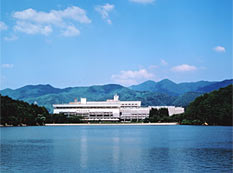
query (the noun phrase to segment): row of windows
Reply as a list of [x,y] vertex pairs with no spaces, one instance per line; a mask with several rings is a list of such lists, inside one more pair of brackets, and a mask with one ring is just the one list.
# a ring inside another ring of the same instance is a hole
[[139,104],[121,104],[124,106],[135,106],[133,105],[137,106]]
[[[97,113],[85,113],[87,114],[83,113],[74,113],[64,112],[65,115],[78,115],[83,116],[98,117],[106,117],[113,116],[113,115],[111,112],[107,113],[109,112]],[[124,118],[135,117],[145,117],[149,115],[147,114],[136,114],[126,115],[122,114],[124,115],[120,115],[120,117],[126,117]]]
[[102,116],[106,117],[113,116],[113,114],[111,113],[98,113],[90,114],[92,113],[89,114],[75,113],[64,112],[65,115],[73,115],[86,116],[90,116],[94,117],[97,116],[101,116],[102,118]]
[[111,115],[105,115],[99,114],[95,115],[93,114],[88,115],[91,117],[97,117],[95,116],[100,117],[110,117],[114,115],[109,114]]
[[[137,116],[141,116],[139,115],[145,116],[143,115],[147,115],[149,114],[131,114],[129,115]],[[122,116],[128,116],[129,114],[122,114]]]
[[147,115],[143,115],[133,116],[128,115],[126,116],[121,116],[121,118],[138,118],[143,117],[141,118],[145,117],[149,117]]
[[121,106],[121,108],[137,108],[139,106]]
[[114,107],[111,106],[107,107],[53,107],[56,109],[103,109],[116,108],[120,108],[118,107]]
[[[118,118],[108,117],[101,118],[103,117],[97,119],[103,119],[101,120],[107,119],[118,120]],[[91,120],[95,120],[97,118],[93,117],[90,117],[87,119]]]
[[[105,107],[101,106],[103,107],[53,107],[56,109],[105,109],[112,108],[110,109],[115,108],[120,108],[118,107],[108,106],[110,107],[106,106]],[[129,105],[127,106],[121,106],[121,108],[129,108],[138,107],[138,105],[130,105],[132,106]]]

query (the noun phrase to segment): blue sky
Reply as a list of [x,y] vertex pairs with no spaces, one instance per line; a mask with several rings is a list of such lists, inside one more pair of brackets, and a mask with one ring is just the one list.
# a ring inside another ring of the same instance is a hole
[[113,83],[117,83],[126,86],[140,83],[147,80],[158,81],[167,78],[177,83],[203,80],[216,81],[232,78],[232,0],[120,0],[115,1],[99,0],[48,0],[1,0],[1,7],[0,31],[1,37],[1,89],[8,88],[17,88],[31,84],[49,84],[61,88],[72,86],[84,86]]

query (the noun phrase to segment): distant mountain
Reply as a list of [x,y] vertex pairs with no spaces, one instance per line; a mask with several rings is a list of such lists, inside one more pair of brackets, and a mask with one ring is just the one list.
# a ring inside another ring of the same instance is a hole
[[200,81],[196,82],[186,82],[177,84],[180,85],[178,86],[182,88],[184,93],[189,92],[197,91],[199,88],[203,87],[216,83],[216,82],[203,81]]
[[177,84],[168,79],[164,79],[159,82],[155,82],[150,80],[151,81],[147,81],[138,85],[134,85],[129,87],[131,89],[137,91],[146,91],[162,93],[171,95],[175,96],[181,94],[182,92],[178,86],[177,85]]
[[219,88],[223,88],[231,84],[233,84],[233,79],[228,79],[230,80],[225,80],[220,82],[216,82],[208,85],[206,86],[201,87],[196,90],[199,92],[206,93],[211,92],[215,90],[218,90]]
[[54,87],[50,85],[28,85],[14,90],[12,89],[5,89],[0,91],[3,96],[8,96],[13,99],[27,101],[25,102],[32,103],[36,102],[40,106],[45,106],[52,113],[52,104],[64,103],[68,103],[72,101],[76,98],[85,97],[89,100],[97,101],[101,101],[113,98],[113,95],[117,93],[120,97],[121,100],[137,100],[142,101],[142,106],[157,105],[165,105],[186,106],[198,96],[204,93],[217,89],[224,87],[229,84],[233,83],[233,80],[227,80],[219,82],[213,82],[203,81],[177,84],[167,79],[158,82],[150,81],[145,82],[141,84],[132,86],[128,88],[120,85],[114,84],[102,85],[86,87],[70,87],[62,89]]
[[177,97],[177,98],[173,103],[174,105],[183,107],[187,106],[190,102],[194,101],[195,99],[201,95],[203,94],[199,92],[188,92],[184,94]]
[[152,91],[153,92],[156,85],[156,82],[151,80],[149,80],[142,83],[137,85],[133,85],[128,88],[139,91]]
[[9,89],[5,89],[0,92],[4,94],[5,95],[11,96],[10,97],[15,99],[19,99],[23,100],[25,98],[32,97],[36,97],[44,95],[50,93],[58,93],[62,91],[62,89],[55,88],[50,85],[46,84],[48,85],[28,85],[21,88],[15,90]]
[[151,81],[147,81],[138,85],[134,85],[129,87],[131,89],[137,91],[146,91],[162,93],[175,96],[180,96],[188,92],[197,92],[204,93],[213,91],[226,86],[233,83],[232,80],[226,80],[218,82],[201,81],[195,82],[186,82],[177,84],[171,80],[165,79],[158,82]]
[[74,100],[74,98],[86,97],[88,101],[89,100],[97,101],[101,101],[113,98],[113,95],[117,93],[120,97],[121,100],[137,100],[142,101],[143,106],[154,105],[172,105],[172,104],[176,98],[172,96],[166,94],[151,92],[139,91],[135,91],[120,85],[113,84],[98,86],[82,87],[77,87],[61,89],[55,88],[51,86],[45,85],[35,85],[31,86],[31,85],[27,86],[14,90],[6,89],[1,91],[1,94],[5,96],[6,95],[14,99],[17,99],[25,101],[29,103],[33,103],[36,101],[38,105],[45,106],[51,113],[52,109],[52,104],[64,103],[68,103]]

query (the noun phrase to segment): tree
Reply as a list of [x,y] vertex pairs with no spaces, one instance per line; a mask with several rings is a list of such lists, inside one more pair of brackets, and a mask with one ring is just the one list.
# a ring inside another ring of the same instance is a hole
[[157,122],[164,121],[165,117],[169,117],[168,109],[167,108],[155,109],[157,108],[152,108],[149,113],[149,121],[152,122]]
[[233,110],[232,102],[233,98],[232,91],[233,84],[228,86],[220,89],[207,94],[205,94],[195,99],[187,108],[187,110],[184,115],[184,119],[185,119],[193,124],[201,124],[206,123],[210,125],[232,125],[232,108]]
[[7,96],[1,96],[0,94],[1,98],[1,118],[0,116],[1,124],[4,125],[12,125],[16,126],[24,124],[29,125],[38,125],[36,124],[42,125],[44,124],[46,116],[49,114],[47,110],[43,107],[37,106],[39,105],[29,104],[27,103],[22,101],[14,100],[10,98]]

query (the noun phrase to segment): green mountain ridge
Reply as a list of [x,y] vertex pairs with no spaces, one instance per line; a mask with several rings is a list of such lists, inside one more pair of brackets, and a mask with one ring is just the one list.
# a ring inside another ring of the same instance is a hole
[[[8,96],[13,99],[25,101],[29,103],[33,103],[35,102],[40,106],[45,106],[52,113],[52,104],[68,103],[72,101],[76,98],[84,97],[88,100],[98,101],[102,101],[113,98],[114,93],[120,95],[120,100],[137,100],[142,101],[142,106],[159,105],[165,105],[186,106],[197,97],[204,93],[208,88],[207,82],[209,85],[209,90],[212,90],[214,88],[221,88],[221,86],[225,85],[232,82],[232,80],[222,81],[217,83],[215,82],[210,82],[202,81],[194,83],[185,83],[177,84],[167,79],[157,82],[152,81],[148,81],[138,85],[140,86],[142,90],[145,84],[145,89],[150,91],[139,91],[135,90],[130,87],[128,88],[117,84],[97,85],[86,87],[70,87],[62,89],[54,87],[48,84],[44,85],[29,85],[13,90],[8,88],[0,91],[3,96]],[[186,92],[180,92],[188,85],[189,90],[188,88]],[[156,89],[151,86],[156,82]],[[198,86],[202,90],[198,92]]]
[[177,97],[177,99],[172,103],[177,106],[185,107],[194,100],[201,95],[203,94],[199,92],[186,92],[188,93],[184,93],[184,94]]
[[[120,97],[121,100],[138,100],[142,101],[142,105],[146,106],[153,105],[171,105],[176,98],[165,94],[148,92],[134,91],[128,88],[124,87],[120,85],[112,84],[98,86],[82,87],[76,87],[61,89],[54,88],[46,93],[44,92],[47,90],[47,86],[45,84],[44,89],[40,84],[38,87],[38,91],[36,85],[32,87],[30,86],[26,86],[9,92],[9,90],[2,90],[1,93],[3,95],[7,95],[12,98],[18,100],[22,100],[31,103],[37,102],[38,105],[45,106],[52,113],[52,104],[67,103],[71,102],[76,98],[85,97],[89,100],[97,101],[101,101],[113,98],[113,95],[117,93]],[[30,97],[30,92],[33,94]],[[24,91],[26,87],[28,90]],[[59,92],[53,92],[57,90]],[[37,94],[41,92],[43,94]]]
[[224,87],[228,85],[233,84],[233,80],[231,79],[227,80],[210,82],[208,81],[188,82],[178,83],[178,84],[168,79],[165,79],[158,82],[152,81],[151,80],[147,81],[144,82],[138,85],[134,85],[129,87],[131,89],[137,91],[147,91],[154,92],[163,93],[176,96],[180,96],[188,92],[197,92],[204,93],[219,89],[219,88]]
[[209,85],[198,88],[198,90],[196,91],[204,93],[211,92],[215,90],[219,90],[217,89],[225,87],[231,84],[233,84],[233,79],[228,79],[230,80],[225,80],[220,82],[216,82]]

